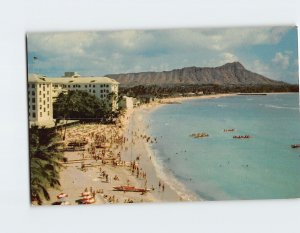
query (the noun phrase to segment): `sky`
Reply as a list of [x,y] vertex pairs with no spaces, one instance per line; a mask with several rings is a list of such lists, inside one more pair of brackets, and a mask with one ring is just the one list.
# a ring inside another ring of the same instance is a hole
[[238,61],[243,64],[246,69],[263,75],[271,79],[284,81],[290,83],[298,83],[298,65],[297,28],[293,26],[286,27],[254,27],[198,29],[194,28],[154,30],[138,30],[69,32],[33,33],[27,34],[28,69],[29,73],[37,73],[48,76],[62,76],[65,71],[76,71],[82,76],[103,76],[107,74],[153,71],[164,71],[192,66],[205,67],[215,67],[230,62]]

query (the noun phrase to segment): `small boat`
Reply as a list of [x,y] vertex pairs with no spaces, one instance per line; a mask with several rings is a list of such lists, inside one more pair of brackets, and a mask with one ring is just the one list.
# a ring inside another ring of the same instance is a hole
[[300,144],[293,144],[292,143],[291,148],[300,148]]
[[224,132],[234,132],[236,130],[234,129],[224,129]]
[[195,138],[199,138],[208,137],[209,135],[209,134],[202,132],[198,133],[194,133],[190,135],[191,137]]
[[142,188],[137,188],[133,186],[115,186],[114,188],[113,186],[114,191],[118,191],[131,192],[145,192],[150,191],[150,189]]
[[249,135],[239,135],[237,136],[233,136],[234,139],[248,139],[252,137]]

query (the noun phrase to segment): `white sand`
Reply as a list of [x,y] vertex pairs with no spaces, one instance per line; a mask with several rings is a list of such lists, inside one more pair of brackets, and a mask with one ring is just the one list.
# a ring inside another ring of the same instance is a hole
[[[171,202],[183,200],[186,201],[199,199],[191,195],[187,194],[182,186],[181,191],[170,182],[166,178],[158,166],[155,164],[156,158],[150,148],[150,144],[155,142],[154,138],[147,139],[150,135],[144,135],[148,126],[144,119],[145,115],[161,106],[168,103],[179,102],[197,98],[201,99],[216,98],[234,95],[232,94],[220,94],[205,96],[171,98],[165,99],[150,104],[144,105],[132,110],[128,110],[125,115],[121,120],[119,126],[94,124],[76,126],[67,130],[67,140],[73,138],[77,138],[81,135],[89,139],[89,143],[94,142],[90,136],[91,132],[97,133],[101,133],[108,138],[123,135],[126,139],[123,145],[112,144],[112,153],[114,157],[120,152],[122,161],[134,161],[139,155],[138,166],[140,171],[146,173],[146,179],[141,177],[137,178],[136,173],[132,174],[130,167],[120,166],[104,165],[99,161],[87,156],[90,154],[85,150],[85,160],[82,159],[82,152],[65,152],[65,157],[69,158],[65,168],[61,173],[61,186],[60,191],[56,190],[50,190],[50,194],[51,200],[44,203],[49,205],[57,200],[56,196],[61,192],[68,193],[68,199],[71,205],[75,205],[80,198],[81,193],[86,189],[99,190],[104,192],[96,194],[96,204],[113,203],[124,203],[129,199],[133,202]],[[128,184],[133,186],[144,188],[146,184],[147,188],[155,189],[144,194],[133,192],[127,192],[113,191],[113,186],[126,185]],[[101,176],[100,169],[108,174],[109,178],[108,182]],[[81,165],[83,161],[86,166],[86,170],[82,172]],[[116,174],[119,177],[119,181],[112,179]],[[164,190],[159,186],[159,182],[164,185]],[[110,203],[109,198],[114,199]],[[124,127],[119,128],[120,124]]]

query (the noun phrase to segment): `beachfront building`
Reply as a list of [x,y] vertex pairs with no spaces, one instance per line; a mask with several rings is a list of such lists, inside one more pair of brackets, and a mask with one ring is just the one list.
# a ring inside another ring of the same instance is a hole
[[134,105],[134,99],[133,97],[123,96],[119,103],[119,108],[122,109],[133,109]]
[[52,86],[51,82],[44,77],[37,75],[31,75],[28,81],[28,114],[30,123],[36,123],[39,125],[46,125],[53,122],[53,116],[52,93]]
[[29,119],[30,125],[49,126],[54,125],[53,112],[53,104],[56,100],[59,94],[63,92],[67,93],[68,91],[73,90],[79,90],[88,92],[94,95],[100,99],[104,101],[108,101],[113,111],[117,110],[118,106],[117,103],[118,89],[119,83],[116,81],[107,77],[81,77],[78,73],[74,72],[65,72],[65,75],[62,77],[47,77],[35,74],[29,75],[28,80],[28,97]]

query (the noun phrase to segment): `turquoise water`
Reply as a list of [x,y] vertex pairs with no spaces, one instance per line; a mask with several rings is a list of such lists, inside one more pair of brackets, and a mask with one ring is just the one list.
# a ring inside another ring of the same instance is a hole
[[[158,138],[158,143],[152,146],[157,158],[166,172],[174,177],[190,191],[202,199],[209,200],[256,199],[300,198],[300,148],[294,150],[289,146],[300,142],[300,123],[299,100],[298,94],[272,94],[265,96],[234,96],[215,99],[199,99],[186,101],[181,104],[172,104],[163,106],[150,114],[149,119],[151,128],[149,133]],[[195,139],[188,135],[198,132],[205,132],[209,134],[209,138]],[[252,135],[252,139],[233,139],[232,135],[246,135]],[[230,129],[235,128],[235,132],[225,133],[222,129]]]

